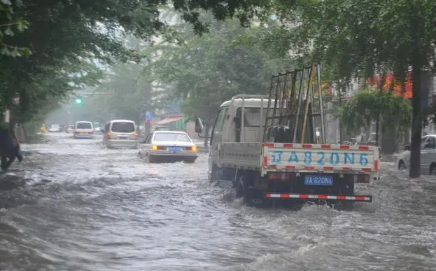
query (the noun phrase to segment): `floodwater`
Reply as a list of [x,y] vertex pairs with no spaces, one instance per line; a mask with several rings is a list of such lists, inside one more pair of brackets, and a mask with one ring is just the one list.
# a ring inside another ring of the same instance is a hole
[[[91,140],[75,140],[64,134],[48,135],[46,143],[23,146],[26,156],[22,164],[15,164],[9,172],[0,174],[3,190],[0,195],[0,270],[127,270],[269,270],[436,270],[436,180],[428,176],[409,181],[405,173],[396,171],[391,165],[386,165],[381,179],[360,192],[374,195],[373,203],[358,204],[352,212],[338,211],[325,206],[305,206],[301,211],[250,208],[242,205],[240,200],[235,200],[229,189],[209,184],[206,173],[207,157],[203,154],[195,164],[147,164],[138,158],[136,150],[108,150],[101,145],[101,137]],[[25,181],[25,186],[12,185]]]

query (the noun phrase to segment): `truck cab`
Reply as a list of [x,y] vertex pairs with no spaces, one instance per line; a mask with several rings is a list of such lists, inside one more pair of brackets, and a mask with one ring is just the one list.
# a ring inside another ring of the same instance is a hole
[[221,149],[221,144],[227,142],[252,143],[258,143],[262,141],[263,133],[263,124],[265,120],[266,109],[268,105],[268,96],[264,95],[237,95],[230,100],[225,102],[221,105],[211,131],[210,139],[209,160],[208,158],[209,165],[208,176],[211,181],[215,180],[224,174],[229,175],[234,174],[234,170],[230,169],[223,169],[219,156]]

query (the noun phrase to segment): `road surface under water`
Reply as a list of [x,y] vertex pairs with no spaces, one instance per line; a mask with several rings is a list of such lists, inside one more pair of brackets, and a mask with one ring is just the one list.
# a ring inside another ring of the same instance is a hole
[[342,212],[323,206],[306,206],[300,211],[248,208],[232,197],[232,193],[227,189],[209,184],[206,177],[207,157],[202,155],[195,164],[147,164],[138,158],[135,150],[108,150],[101,145],[101,138],[90,140],[75,140],[64,134],[48,135],[48,143],[23,146],[27,159],[0,176],[4,180],[25,180],[25,186],[0,192],[0,270],[7,270],[180,270],[431,270],[435,270],[436,264],[436,180],[428,177],[410,181],[405,174],[392,169],[385,169],[381,180],[372,184],[365,192],[374,195],[374,203],[360,204],[351,212]]

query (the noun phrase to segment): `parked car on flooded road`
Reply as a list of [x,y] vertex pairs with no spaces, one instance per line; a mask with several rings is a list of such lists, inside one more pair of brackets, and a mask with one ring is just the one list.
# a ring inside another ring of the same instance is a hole
[[[436,175],[436,134],[428,135],[421,138],[421,164],[420,168],[421,174],[432,175]],[[410,166],[410,151],[411,150],[407,149],[400,154],[399,154],[396,165],[399,170],[407,170]]]
[[179,131],[154,131],[148,135],[143,144],[140,145],[139,156],[145,158],[149,163],[160,162],[165,162],[182,161],[192,163],[198,158],[197,147],[193,142],[187,133]]

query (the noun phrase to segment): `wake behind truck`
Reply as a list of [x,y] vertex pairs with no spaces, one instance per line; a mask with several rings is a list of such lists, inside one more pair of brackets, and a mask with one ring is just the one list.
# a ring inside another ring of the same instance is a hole
[[[372,196],[355,194],[355,184],[366,184],[379,178],[379,148],[374,146],[357,146],[326,144],[323,97],[320,82],[320,65],[313,66],[280,74],[272,77],[269,95],[238,95],[221,105],[211,131],[208,175],[210,180],[228,180],[233,182],[237,197],[242,197],[246,205],[258,205],[269,199],[284,199],[298,201],[322,201],[335,203],[340,202],[351,205],[355,202],[372,202]],[[196,132],[200,134],[204,131],[202,121],[199,117],[196,121]]]

